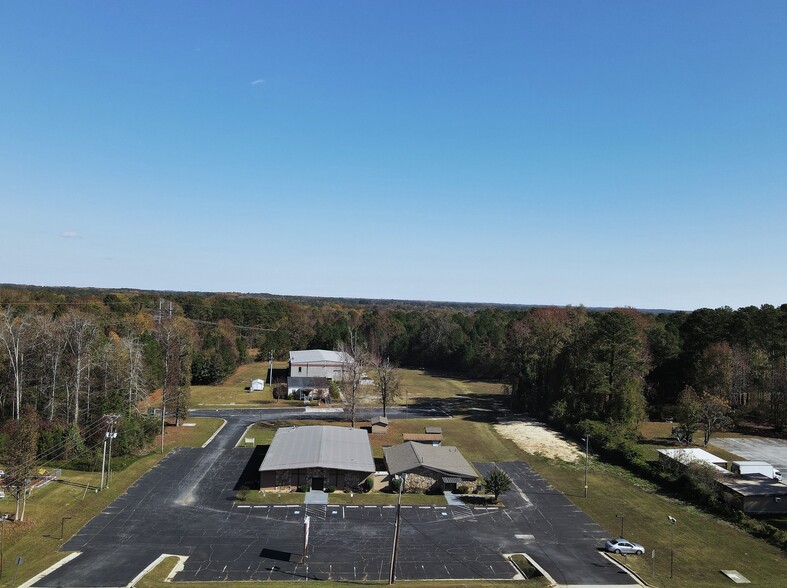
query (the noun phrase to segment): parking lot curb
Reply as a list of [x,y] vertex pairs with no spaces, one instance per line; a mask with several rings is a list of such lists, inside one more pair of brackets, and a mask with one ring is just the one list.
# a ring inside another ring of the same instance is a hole
[[41,572],[26,582],[20,585],[19,588],[29,588],[39,581],[77,557],[81,555],[81,552],[73,552],[60,560],[45,570]]
[[551,586],[556,586],[558,585],[548,572],[526,553],[522,552],[512,553],[503,554],[506,558],[522,575],[527,580],[527,576],[511,557],[515,555],[520,555],[526,558],[534,568],[535,568],[550,582]]
[[221,431],[227,424],[227,420],[226,419],[222,419],[223,422],[219,429],[215,431],[211,437],[200,447],[204,448],[207,447]]
[[188,558],[188,556],[163,553],[154,560],[127,585],[126,588],[132,588],[146,576],[151,571],[168,557],[176,557],[179,561],[174,566],[165,579],[164,582],[171,582],[175,575],[184,569],[185,562]]
[[626,565],[611,556],[605,552],[601,551],[601,555],[614,564],[623,570],[635,579],[637,583],[648,588],[659,588],[654,585],[649,583],[641,577],[641,576]]

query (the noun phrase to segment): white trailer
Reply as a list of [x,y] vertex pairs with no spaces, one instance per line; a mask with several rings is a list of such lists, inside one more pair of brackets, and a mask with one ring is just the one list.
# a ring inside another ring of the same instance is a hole
[[732,461],[732,471],[737,474],[744,475],[760,474],[772,479],[781,480],[782,478],[781,472],[768,463],[763,461]]

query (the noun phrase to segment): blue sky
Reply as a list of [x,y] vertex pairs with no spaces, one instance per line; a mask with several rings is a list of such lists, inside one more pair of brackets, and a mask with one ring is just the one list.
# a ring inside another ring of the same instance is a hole
[[0,282],[35,284],[515,303],[686,309],[787,303],[787,4],[783,2],[276,2],[8,2],[0,3]]

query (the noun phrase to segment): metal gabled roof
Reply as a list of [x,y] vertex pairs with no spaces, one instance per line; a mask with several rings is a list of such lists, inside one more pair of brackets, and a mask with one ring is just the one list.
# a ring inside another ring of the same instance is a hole
[[345,427],[327,426],[283,427],[277,430],[259,471],[268,471],[320,467],[372,473],[375,469],[367,432],[362,429],[353,429]]
[[290,363],[298,364],[313,363],[323,363],[340,364],[352,362],[352,357],[345,353],[341,352],[317,349],[319,350],[302,350],[290,351],[289,356]]

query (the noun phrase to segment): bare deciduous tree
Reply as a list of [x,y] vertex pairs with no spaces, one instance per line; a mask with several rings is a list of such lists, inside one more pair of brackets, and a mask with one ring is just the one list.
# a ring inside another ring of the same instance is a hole
[[196,334],[192,325],[189,321],[180,317],[175,317],[162,320],[157,329],[156,334],[163,355],[164,375],[162,386],[162,424],[166,413],[166,407],[169,405],[175,416],[175,425],[178,426],[181,418],[185,418],[189,403],[191,372],[191,350]]
[[8,423],[6,427],[8,440],[5,452],[6,478],[3,483],[11,489],[16,499],[16,509],[15,520],[22,522],[24,519],[27,488],[33,469],[36,453],[38,433],[38,416],[33,405],[27,404],[21,412],[21,417]]
[[383,407],[383,416],[387,416],[387,406],[395,401],[399,396],[401,379],[398,367],[390,361],[388,357],[383,359],[378,355],[372,356],[372,362],[375,378],[374,384]]
[[10,305],[2,313],[0,321],[0,337],[7,351],[13,378],[14,391],[13,412],[13,418],[17,420],[20,418],[20,408],[22,404],[22,388],[23,384],[22,369],[25,351],[31,346],[35,337],[35,332],[30,314],[18,315]]
[[129,335],[121,338],[121,344],[127,356],[126,385],[128,396],[128,410],[131,411],[135,405],[145,394],[143,371],[143,366],[142,345],[138,337],[133,335]]
[[45,406],[45,411],[48,421],[52,422],[55,418],[58,377],[60,370],[63,356],[66,346],[64,327],[61,320],[39,315],[36,319],[36,329],[39,333],[38,337],[41,342],[41,347],[42,372],[46,371],[48,375],[46,386],[48,396]]
[[340,342],[337,349],[343,356],[344,361],[342,379],[340,387],[345,413],[351,422],[351,427],[355,427],[359,407],[365,394],[365,386],[366,371],[370,365],[368,352],[364,344],[359,341],[357,331],[350,328],[348,342]]
[[76,362],[74,374],[74,403],[73,422],[79,424],[80,408],[80,397],[83,374],[89,367],[91,346],[95,343],[97,332],[97,326],[90,317],[80,312],[71,311],[64,320],[67,336],[67,342]]

